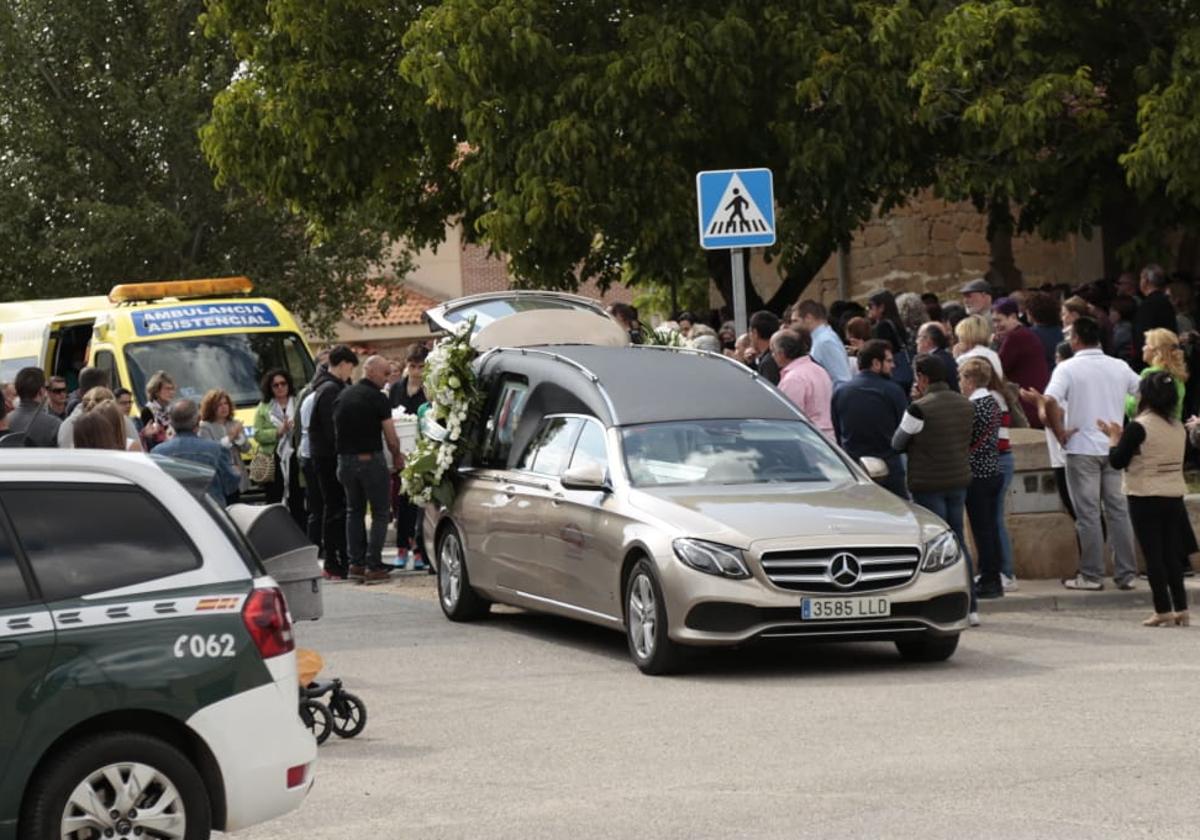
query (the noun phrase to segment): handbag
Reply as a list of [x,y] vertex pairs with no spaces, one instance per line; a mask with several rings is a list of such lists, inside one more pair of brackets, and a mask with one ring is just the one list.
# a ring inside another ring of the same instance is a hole
[[275,472],[275,457],[260,451],[253,456],[249,466],[248,474],[251,481],[257,484],[269,484],[274,480]]

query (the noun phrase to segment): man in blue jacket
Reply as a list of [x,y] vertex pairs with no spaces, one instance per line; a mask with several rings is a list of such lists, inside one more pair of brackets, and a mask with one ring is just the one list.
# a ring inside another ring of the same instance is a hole
[[905,471],[900,455],[891,447],[893,433],[900,424],[907,406],[907,398],[900,386],[889,379],[895,363],[889,341],[876,339],[865,342],[858,352],[859,373],[852,379],[835,387],[832,405],[832,418],[839,445],[854,458],[873,457],[883,459],[889,467],[889,475],[878,483],[902,498],[908,499]]
[[170,410],[170,420],[175,436],[154,448],[155,455],[190,461],[214,469],[214,474],[207,492],[220,504],[225,505],[228,494],[239,490],[240,477],[234,468],[227,453],[221,445],[215,441],[198,437],[196,432],[200,419],[198,407],[194,401],[186,399],[175,401]]

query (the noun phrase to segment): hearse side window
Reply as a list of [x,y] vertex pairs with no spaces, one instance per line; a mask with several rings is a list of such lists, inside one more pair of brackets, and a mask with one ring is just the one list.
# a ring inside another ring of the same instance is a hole
[[596,421],[586,421],[575,447],[570,463],[571,469],[592,465],[596,465],[603,471],[608,472],[608,463],[604,429]]
[[521,458],[518,468],[544,475],[557,476],[563,472],[570,458],[573,447],[583,421],[579,418],[554,417],[544,420],[541,428]]
[[0,501],[6,510],[46,601],[61,600],[110,590],[199,568],[202,558],[176,522],[158,502],[138,488],[108,485],[26,486],[0,489]]
[[0,526],[0,609],[22,605],[30,602],[29,592],[17,562],[14,550],[6,530]]
[[511,450],[515,432],[520,420],[528,393],[528,383],[514,378],[502,381],[499,386],[497,400],[487,424],[487,437],[481,461],[484,465],[502,468],[506,466]]

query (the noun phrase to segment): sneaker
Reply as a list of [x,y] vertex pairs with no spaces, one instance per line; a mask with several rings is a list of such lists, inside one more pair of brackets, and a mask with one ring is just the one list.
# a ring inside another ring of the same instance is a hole
[[365,566],[361,565],[350,565],[348,575],[349,579],[359,581],[363,580],[366,572]]
[[388,581],[391,575],[390,571],[384,568],[366,571],[363,576],[362,581],[365,585],[377,584]]
[[995,584],[990,585],[985,585],[977,587],[976,592],[976,598],[980,600],[984,600],[1002,598],[1004,594],[1003,586]]
[[417,554],[413,559],[411,569],[415,571],[426,571],[429,567],[427,563]]
[[1002,586],[1005,592],[1011,592],[1018,591],[1019,587],[1017,579],[1006,575],[1002,573],[1001,576],[1001,580]]
[[1075,577],[1063,580],[1063,586],[1068,589],[1075,590],[1096,591],[1100,591],[1104,589],[1104,585],[1102,581],[1090,579],[1081,574],[1077,574]]
[[1124,591],[1129,591],[1135,589],[1135,576],[1130,576],[1118,580],[1114,580],[1117,589]]
[[969,612],[967,617],[969,626],[974,627],[980,626],[981,622],[978,612]]

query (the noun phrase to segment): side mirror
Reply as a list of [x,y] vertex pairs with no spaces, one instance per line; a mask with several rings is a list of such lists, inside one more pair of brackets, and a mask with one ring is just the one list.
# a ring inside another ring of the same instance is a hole
[[610,488],[605,476],[604,468],[596,463],[589,463],[568,469],[561,475],[560,482],[564,488],[574,490],[597,491],[607,492]]
[[887,478],[890,472],[888,465],[884,460],[875,457],[865,456],[860,459],[861,465],[871,479],[877,481]]

